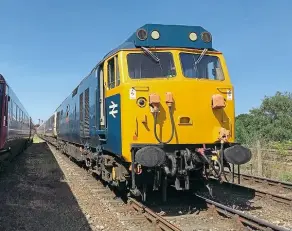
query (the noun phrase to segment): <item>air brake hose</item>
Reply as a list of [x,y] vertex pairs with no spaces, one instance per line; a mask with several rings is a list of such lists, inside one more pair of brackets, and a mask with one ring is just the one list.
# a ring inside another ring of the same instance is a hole
[[[215,173],[217,177],[221,176],[218,174],[221,172],[217,172],[217,171],[210,160],[208,159],[204,153],[201,153],[201,155],[206,162],[210,165],[212,169]],[[218,163],[220,163],[219,161]]]
[[229,181],[226,176],[224,169],[224,155],[223,157],[224,153],[224,143],[225,142],[221,141],[220,156],[220,160],[222,167],[222,171],[221,169],[220,176],[223,172],[223,175],[226,181],[229,183]]
[[174,176],[177,171],[176,159],[175,156],[171,155],[169,155],[168,158],[171,162],[172,168],[171,166],[171,171],[168,166],[164,166],[165,173],[168,175],[173,176]]
[[159,138],[157,134],[156,128],[157,122],[158,113],[156,110],[154,113],[154,134],[156,139],[159,143],[166,144],[170,142],[173,138],[175,129],[175,124],[174,120],[173,115],[171,112],[171,108],[173,107],[169,106],[168,105],[169,111],[171,122],[171,124],[172,130],[170,138],[165,142],[162,142]]

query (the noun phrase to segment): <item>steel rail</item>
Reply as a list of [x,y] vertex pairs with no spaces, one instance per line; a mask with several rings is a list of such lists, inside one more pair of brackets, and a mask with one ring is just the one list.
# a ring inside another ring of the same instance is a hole
[[256,189],[254,189],[255,193],[256,196],[268,198],[280,203],[285,203],[283,204],[291,205],[292,207],[292,198],[289,198],[278,195],[271,193]]
[[255,217],[244,213],[240,211],[231,208],[206,198],[200,195],[195,195],[200,198],[206,202],[209,208],[213,208],[220,214],[224,215],[228,217],[233,218],[244,226],[248,226],[253,228],[257,230],[266,230],[285,231],[289,231],[288,229],[281,227],[278,226],[261,219]]
[[[257,182],[262,183],[268,184],[274,186],[279,186],[287,189],[292,190],[292,183],[280,181],[275,180],[267,178],[262,177],[254,176],[249,175],[240,173],[240,178],[244,180]],[[228,171],[225,171],[225,173],[232,175],[232,172]],[[235,176],[238,177],[238,173],[234,173]]]
[[[225,184],[229,186],[235,186],[239,188],[241,188],[245,190],[252,191],[256,194],[254,195],[260,197],[264,198],[271,199],[277,202],[292,206],[292,198],[282,196],[265,191],[254,188],[249,187],[241,184],[236,183],[228,182],[227,181],[223,179],[223,184]],[[214,178],[209,178],[211,179],[218,182],[218,180]]]
[[155,230],[174,231],[181,231],[181,229],[176,226],[172,224],[168,221],[151,210],[144,205],[132,198],[128,198],[129,203],[131,207],[140,213],[142,213],[147,219],[149,221],[154,225],[156,229]]

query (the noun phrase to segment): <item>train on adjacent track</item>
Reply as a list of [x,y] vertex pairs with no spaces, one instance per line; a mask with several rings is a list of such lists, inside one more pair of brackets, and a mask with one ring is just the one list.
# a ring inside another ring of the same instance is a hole
[[212,34],[200,26],[146,24],[138,29],[122,44],[107,54],[103,58],[60,105],[49,119],[38,128],[37,132],[41,137],[78,161],[82,162],[90,169],[111,185],[115,186],[145,200],[147,193],[153,190],[161,190],[165,202],[167,187],[172,186],[179,190],[189,190],[201,182],[208,184],[208,176],[220,178],[224,172],[224,167],[228,167],[232,164],[240,165],[248,162],[251,158],[250,150],[235,142],[235,108],[234,91],[223,54],[212,47]]
[[27,148],[29,144],[31,144],[33,137],[35,133],[35,129],[33,124],[31,118],[24,107],[3,76],[0,73],[0,166],[4,161],[8,161]]

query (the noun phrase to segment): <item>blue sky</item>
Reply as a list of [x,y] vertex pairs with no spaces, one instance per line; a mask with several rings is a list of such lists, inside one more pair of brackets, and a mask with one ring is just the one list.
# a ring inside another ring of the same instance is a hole
[[72,91],[106,53],[120,44],[139,27],[146,23],[197,25],[203,26],[213,34],[213,46],[224,53],[235,89],[236,105],[236,114],[244,113],[253,107],[258,107],[265,95],[273,95],[277,91],[292,91],[292,72],[290,67],[292,48],[291,44],[292,36],[292,1],[288,0],[275,1],[253,0],[238,1],[225,0],[221,1],[213,0],[205,1],[187,0],[183,1],[171,0],[147,0],[143,4],[133,0],[126,1],[68,0],[0,0],[0,70],[36,123],[38,118],[47,119],[57,107]]

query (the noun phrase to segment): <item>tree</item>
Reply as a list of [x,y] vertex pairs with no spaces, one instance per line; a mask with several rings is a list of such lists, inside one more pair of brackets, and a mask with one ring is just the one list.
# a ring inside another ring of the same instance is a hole
[[292,140],[292,92],[286,92],[282,93],[277,91],[274,96],[269,97],[265,96],[260,107],[258,108],[251,109],[248,114],[241,114],[236,117],[236,138],[237,142],[248,144],[256,139],[260,139],[268,142],[275,141],[281,142],[285,141]]

